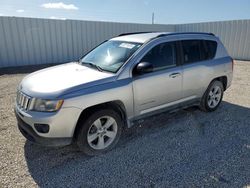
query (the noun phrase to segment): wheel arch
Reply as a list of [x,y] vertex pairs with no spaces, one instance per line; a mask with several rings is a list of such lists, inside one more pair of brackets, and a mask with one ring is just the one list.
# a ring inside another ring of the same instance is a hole
[[209,84],[207,87],[207,88],[201,99],[200,104],[200,108],[202,111],[209,112],[216,110],[220,103],[222,99],[223,95],[223,91],[222,92],[220,100],[218,104],[214,108],[208,107],[207,102],[206,103],[208,93],[210,88],[211,87],[213,82],[217,81],[218,83],[218,80],[221,84],[223,88],[221,89],[224,90],[225,91],[227,87],[227,77],[225,76],[221,76],[214,78]]
[[115,109],[116,112],[120,112],[119,113],[122,119],[125,126],[127,125],[127,117],[126,110],[125,106],[123,102],[119,100],[115,100],[115,101],[104,102],[104,103],[94,105],[87,108],[82,111],[77,121],[76,126],[74,130],[73,138],[75,139],[77,135],[78,131],[81,127],[81,125],[88,116],[96,111],[96,110],[101,109]]
[[221,82],[223,84],[224,92],[227,88],[227,83],[228,81],[227,76],[223,75],[225,76],[220,76],[213,79],[209,84],[209,85],[214,81],[216,80]]

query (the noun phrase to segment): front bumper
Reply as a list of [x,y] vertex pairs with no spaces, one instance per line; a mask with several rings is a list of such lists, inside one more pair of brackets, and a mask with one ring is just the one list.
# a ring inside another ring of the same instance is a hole
[[40,136],[35,132],[31,126],[23,121],[19,116],[15,109],[16,120],[17,118],[18,127],[23,136],[28,140],[32,142],[36,143],[40,145],[49,146],[63,146],[68,145],[72,143],[72,138],[48,138]]
[[[75,129],[78,119],[81,113],[81,109],[73,107],[66,107],[62,108],[57,112],[50,113],[42,112],[29,111],[25,111],[21,109],[15,104],[15,112],[16,118],[18,122],[18,127],[24,137],[33,142],[37,143],[41,145],[52,146],[59,146],[68,145],[72,142]],[[45,133],[40,132],[35,128],[35,124],[45,124],[49,125],[49,132]]]

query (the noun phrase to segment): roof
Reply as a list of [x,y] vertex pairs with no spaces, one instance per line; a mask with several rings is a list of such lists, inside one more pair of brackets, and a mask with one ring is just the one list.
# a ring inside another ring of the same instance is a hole
[[131,42],[144,43],[151,39],[163,34],[167,34],[170,32],[150,32],[146,33],[132,34],[131,34],[119,36],[111,39],[112,40],[124,41]]
[[154,38],[162,36],[179,35],[181,34],[186,35],[191,34],[208,35],[213,36],[215,35],[211,33],[197,32],[140,32],[136,33],[126,33],[122,34],[117,37],[111,39],[111,40],[124,41],[131,42],[144,43]]

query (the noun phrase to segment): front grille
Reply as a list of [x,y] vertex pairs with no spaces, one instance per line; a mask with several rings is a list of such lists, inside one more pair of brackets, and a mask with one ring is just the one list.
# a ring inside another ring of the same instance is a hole
[[30,97],[26,95],[20,91],[17,91],[17,95],[16,102],[18,107],[24,110],[28,110],[31,100],[31,97]]

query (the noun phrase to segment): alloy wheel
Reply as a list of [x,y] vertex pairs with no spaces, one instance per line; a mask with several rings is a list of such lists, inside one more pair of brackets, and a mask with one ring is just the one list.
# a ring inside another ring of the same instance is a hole
[[211,108],[215,108],[219,103],[221,99],[222,95],[222,91],[220,87],[216,85],[217,86],[212,87],[210,91],[209,90],[208,99],[208,106]]
[[94,149],[98,150],[102,150],[108,147],[115,139],[117,134],[118,128],[117,123],[113,117],[109,116],[102,116],[93,122],[93,123],[90,127],[87,134],[87,140],[89,145]]

